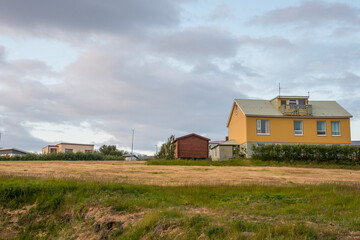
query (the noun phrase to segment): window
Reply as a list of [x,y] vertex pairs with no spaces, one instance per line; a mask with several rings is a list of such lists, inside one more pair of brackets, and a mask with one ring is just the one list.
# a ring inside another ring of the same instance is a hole
[[326,122],[324,121],[318,121],[317,124],[317,135],[320,136],[326,136]]
[[306,105],[306,103],[305,99],[299,99],[298,101],[299,105]]
[[332,136],[341,136],[340,127],[340,122],[338,121],[333,121],[332,120],[331,125]]
[[238,112],[238,107],[239,106],[235,105],[235,114],[239,113]]
[[300,110],[301,109],[306,109],[306,103],[305,99],[299,99],[298,102]]
[[51,148],[50,151],[50,153],[56,153],[57,151],[57,149],[55,148]]
[[281,105],[286,105],[286,100],[281,100]]
[[291,109],[296,109],[297,100],[295,99],[289,99],[290,110]]
[[65,152],[73,152],[73,149],[65,149]]
[[257,134],[260,135],[269,135],[270,133],[269,124],[269,120],[257,120]]
[[294,121],[294,135],[301,135],[302,137],[303,133],[303,121]]

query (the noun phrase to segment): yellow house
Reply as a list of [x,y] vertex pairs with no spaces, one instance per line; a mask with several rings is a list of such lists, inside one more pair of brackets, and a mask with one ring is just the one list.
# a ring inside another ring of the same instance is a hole
[[94,151],[94,145],[90,144],[85,144],[67,143],[59,143],[55,145],[48,145],[42,148],[42,154],[55,153],[59,153],[72,152],[76,153],[77,152],[89,153]]
[[308,96],[279,96],[269,100],[235,99],[230,114],[227,125],[229,133],[229,139],[234,140],[242,147],[247,148],[247,156],[251,156],[251,151],[252,145],[277,144],[338,144],[342,145],[351,143],[350,128],[350,118],[353,116],[335,101],[309,101]]

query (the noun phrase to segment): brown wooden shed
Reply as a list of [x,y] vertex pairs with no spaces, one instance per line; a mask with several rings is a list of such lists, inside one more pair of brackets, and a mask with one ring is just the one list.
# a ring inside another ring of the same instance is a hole
[[173,144],[175,144],[175,158],[186,158],[203,159],[207,159],[209,150],[208,149],[208,144],[210,140],[210,139],[201,136],[194,133],[187,135],[177,138],[173,141]]

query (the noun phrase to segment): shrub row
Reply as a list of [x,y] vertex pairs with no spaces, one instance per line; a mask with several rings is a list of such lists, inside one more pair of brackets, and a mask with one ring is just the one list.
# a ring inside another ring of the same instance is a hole
[[80,152],[76,152],[78,153],[60,153],[40,154],[30,153],[23,155],[18,155],[6,157],[7,156],[2,156],[0,157],[0,161],[37,161],[35,160],[44,161],[53,161],[57,160],[74,161],[87,161],[91,160],[95,161],[112,160],[124,160],[124,157],[120,156],[116,156],[104,155],[105,154],[98,152],[86,153]]
[[280,145],[268,144],[270,145],[256,146],[253,147],[253,158],[260,159],[264,161],[268,160],[283,161],[308,161],[320,163],[332,163],[350,165],[360,165],[360,146],[348,145],[308,145],[304,144],[294,145]]

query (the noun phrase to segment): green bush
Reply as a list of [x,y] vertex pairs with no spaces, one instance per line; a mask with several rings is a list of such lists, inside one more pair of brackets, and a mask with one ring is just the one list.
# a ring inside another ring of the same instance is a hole
[[257,146],[253,146],[253,153],[252,158],[259,159],[265,161],[279,161],[288,162],[297,161],[308,162],[306,161],[321,163],[331,163],[347,165],[360,165],[360,146],[344,145],[308,145],[304,144],[290,145],[281,145],[267,144],[269,145]]
[[42,154],[30,153],[23,155],[18,155],[6,157],[7,156],[2,156],[0,157],[0,161],[55,161],[59,160],[64,161],[92,161],[115,160],[124,160],[124,156],[104,155],[103,153],[97,152],[86,153],[80,152],[78,152],[74,153],[70,152],[68,153],[58,153]]

